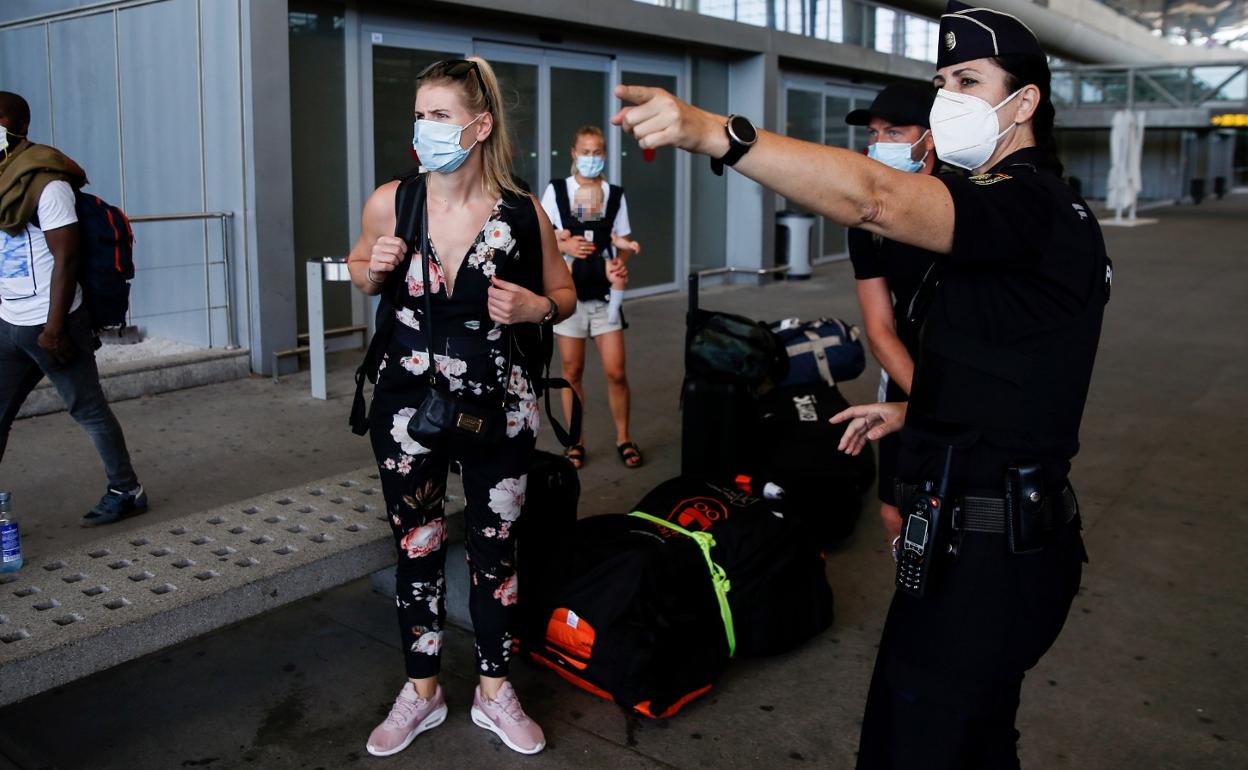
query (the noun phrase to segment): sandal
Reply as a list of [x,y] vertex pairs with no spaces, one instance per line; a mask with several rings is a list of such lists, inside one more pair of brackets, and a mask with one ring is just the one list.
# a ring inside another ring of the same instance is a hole
[[644,460],[639,448],[635,442],[629,441],[621,444],[617,445],[617,451],[623,464],[627,467],[631,469],[639,467],[643,464]]
[[577,444],[565,449],[564,456],[572,465],[575,469],[579,470],[584,463],[586,454],[584,445]]

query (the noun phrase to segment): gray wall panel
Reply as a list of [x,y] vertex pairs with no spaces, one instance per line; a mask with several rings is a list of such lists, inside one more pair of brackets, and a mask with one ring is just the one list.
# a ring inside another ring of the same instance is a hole
[[[118,13],[119,64],[126,201],[128,213],[147,215],[203,211],[204,196],[200,133],[198,17],[196,0],[173,0],[123,10]],[[182,321],[168,316],[183,310],[206,309],[204,267],[206,255],[205,230],[201,221],[145,223],[135,247],[136,265],[140,266],[132,288],[132,319],[154,336],[182,335]],[[209,343],[204,315],[194,336],[178,338],[204,345]]]
[[200,136],[199,75],[196,4],[194,0],[177,0],[122,10],[118,15],[119,62],[121,86],[122,133],[125,144],[126,203],[131,214],[152,214],[201,211],[203,202],[203,185]]
[[[242,124],[241,66],[239,44],[239,15],[236,1],[217,1],[200,3],[202,107],[204,120],[204,175],[205,211],[233,211],[230,239],[232,271],[231,283],[237,293],[233,307],[238,339],[245,342],[249,335],[244,294],[247,272],[241,249],[245,242]],[[208,254],[213,261],[222,259],[221,229],[218,222],[210,221],[208,228]],[[226,339],[224,332],[219,336],[214,332],[214,341],[222,345]],[[213,304],[223,304],[221,296],[214,296]]]
[[[190,310],[202,311],[205,304],[205,279],[202,265],[185,265],[168,268],[148,268],[140,272],[132,286],[131,300],[136,309],[133,317],[137,323],[141,319],[156,319],[163,315]],[[199,336],[203,337],[204,315],[200,312],[201,327]],[[137,311],[138,305],[145,311],[141,314]]]
[[0,22],[19,20],[41,15],[74,10],[83,6],[95,4],[100,0],[0,0]]
[[51,102],[48,73],[46,34],[42,26],[0,31],[0,89],[18,93],[26,99],[30,106],[32,115],[30,139],[36,143],[53,144]]
[[100,14],[49,24],[51,47],[51,100],[55,123],[55,141],[58,148],[83,165],[91,182],[88,190],[118,205],[123,205],[117,114],[117,84],[114,65],[115,57],[113,14]]

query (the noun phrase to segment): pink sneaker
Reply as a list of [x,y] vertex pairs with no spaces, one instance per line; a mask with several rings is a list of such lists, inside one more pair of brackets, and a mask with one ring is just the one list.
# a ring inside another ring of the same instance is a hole
[[367,751],[374,756],[389,756],[397,753],[408,747],[419,734],[440,725],[446,718],[447,708],[440,684],[431,699],[421,699],[410,681],[404,686],[386,719],[371,732],[366,747]]
[[496,734],[508,748],[523,754],[535,754],[541,751],[545,746],[544,734],[541,728],[525,714],[511,684],[505,681],[500,689],[496,700],[490,701],[483,696],[479,685],[475,690],[471,716],[472,720],[475,724]]

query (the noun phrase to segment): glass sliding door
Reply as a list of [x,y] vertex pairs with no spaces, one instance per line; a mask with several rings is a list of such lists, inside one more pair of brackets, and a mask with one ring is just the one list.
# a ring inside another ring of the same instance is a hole
[[372,44],[372,118],[374,181],[376,187],[413,169],[416,165],[412,148],[414,125],[414,104],[416,76],[430,64],[443,59],[464,57],[464,51],[431,50],[380,44]]
[[[866,132],[864,128],[845,125],[845,115],[855,109],[868,106],[875,95],[874,91],[835,85],[805,78],[792,77],[783,88],[782,113],[786,135],[807,141],[859,151],[866,146]],[[846,257],[846,228],[819,217],[812,235],[812,256],[816,259],[833,259]],[[787,208],[801,211],[800,207],[788,202]],[[777,254],[777,262],[784,263],[785,255]]]
[[549,180],[556,180],[570,176],[573,159],[570,151],[577,130],[583,126],[595,126],[606,131],[608,117],[607,112],[608,75],[607,69],[594,70],[552,65],[549,69],[550,95],[550,123]]
[[[632,235],[643,249],[630,263],[629,290],[668,285],[676,282],[678,201],[677,152],[669,148],[647,153],[642,151],[632,137],[623,137],[620,150],[622,183],[626,189]],[[621,71],[621,81],[628,84],[660,88],[678,94],[676,76]]]
[[[826,95],[822,98],[824,102],[824,121],[823,144],[851,149],[859,149],[855,145],[855,132],[862,134],[861,143],[865,145],[865,131],[846,124],[844,118],[854,107],[854,101],[851,97]],[[847,253],[846,236],[846,228],[823,218],[821,248],[816,254],[821,257]]]
[[508,61],[487,56],[499,81],[502,105],[505,111],[508,132],[513,144],[513,173],[527,184],[534,193],[540,196],[538,168],[539,152],[538,98],[540,68],[537,64]]

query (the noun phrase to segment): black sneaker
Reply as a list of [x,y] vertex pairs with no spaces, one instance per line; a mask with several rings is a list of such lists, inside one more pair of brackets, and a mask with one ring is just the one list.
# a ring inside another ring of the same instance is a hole
[[126,493],[110,488],[92,510],[85,515],[82,520],[82,526],[94,526],[110,524],[132,515],[140,514],[146,511],[148,506],[148,499],[141,485]]

